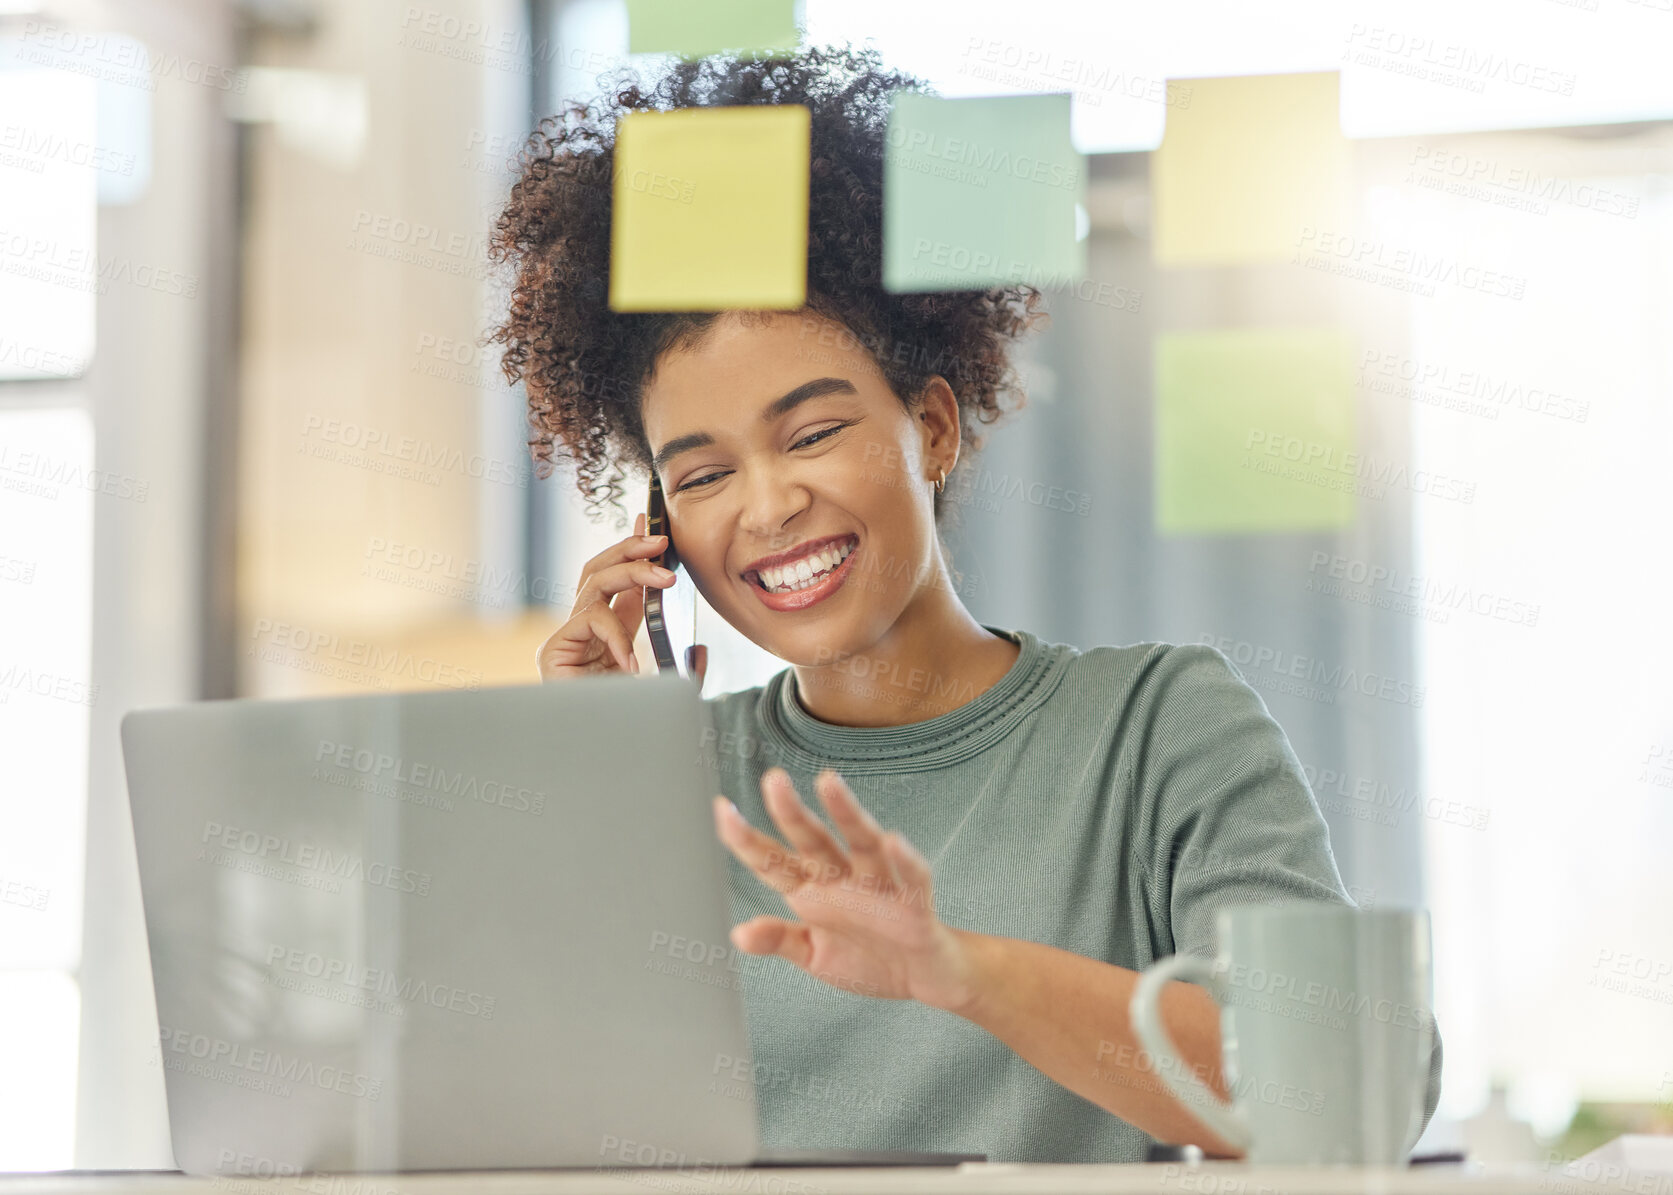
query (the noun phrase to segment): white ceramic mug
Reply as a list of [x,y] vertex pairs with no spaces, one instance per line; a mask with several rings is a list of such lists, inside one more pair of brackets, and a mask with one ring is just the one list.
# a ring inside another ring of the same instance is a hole
[[[1131,1000],[1131,1018],[1138,1037],[1169,1089],[1218,1137],[1242,1150],[1250,1163],[1403,1165],[1421,1129],[1433,1039],[1430,925],[1426,911],[1297,902],[1227,906],[1218,912],[1216,958],[1174,954],[1144,971]],[[1220,1003],[1224,1074],[1233,1102],[1226,1105],[1183,1065],[1158,1016],[1158,998],[1165,985],[1176,978],[1205,984]]]

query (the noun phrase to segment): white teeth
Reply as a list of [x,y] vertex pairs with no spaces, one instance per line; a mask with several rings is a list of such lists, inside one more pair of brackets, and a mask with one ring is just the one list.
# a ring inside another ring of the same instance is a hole
[[760,570],[760,576],[765,588],[773,592],[792,592],[807,588],[816,583],[827,573],[839,565],[852,549],[852,544],[845,543],[813,554],[788,566]]

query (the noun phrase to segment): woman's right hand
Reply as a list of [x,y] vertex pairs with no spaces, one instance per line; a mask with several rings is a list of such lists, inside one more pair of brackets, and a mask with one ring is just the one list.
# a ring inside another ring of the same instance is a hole
[[632,646],[644,617],[644,587],[651,584],[663,589],[674,584],[675,574],[652,562],[664,551],[667,536],[644,537],[646,517],[642,512],[635,518],[635,534],[616,543],[585,564],[575,603],[569,619],[539,648],[537,659],[541,680],[549,681],[590,674],[640,671]]

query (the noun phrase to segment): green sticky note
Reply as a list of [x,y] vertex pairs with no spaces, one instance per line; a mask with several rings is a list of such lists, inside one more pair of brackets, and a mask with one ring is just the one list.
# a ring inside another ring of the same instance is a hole
[[1352,337],[1336,329],[1240,329],[1158,334],[1154,342],[1155,394],[1155,506],[1158,533],[1165,535],[1317,530],[1351,526],[1365,462],[1357,451]]
[[731,309],[795,309],[805,305],[811,116],[806,106],[786,104],[701,108],[629,113],[619,122],[615,147],[609,305],[615,311],[715,311]]
[[1052,94],[947,99],[904,90],[894,96],[887,125],[884,166],[883,285],[891,293],[980,288],[1028,283],[1044,289],[1086,277],[1085,244],[1076,239],[1076,204],[1084,202],[1086,168],[1070,139],[1070,94]]
[[793,52],[800,42],[800,31],[795,23],[793,0],[627,0],[629,27],[629,53],[674,53],[693,58],[726,51],[751,52],[770,56],[774,51]]
[[1339,129],[1339,73],[1333,71],[1300,74],[1169,80],[1164,137],[1151,162],[1153,260],[1162,265],[1235,265],[1290,261],[1306,228],[1339,229],[1347,211],[1352,175],[1352,146]]

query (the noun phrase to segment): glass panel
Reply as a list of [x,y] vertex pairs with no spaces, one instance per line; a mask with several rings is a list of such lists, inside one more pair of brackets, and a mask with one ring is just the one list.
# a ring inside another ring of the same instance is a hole
[[96,168],[96,83],[67,71],[27,69],[30,43],[0,42],[0,250],[0,380],[78,376],[84,372],[94,346],[95,298],[105,281],[95,251],[96,201],[100,170]]
[[[1414,305],[1417,357],[1410,367],[1414,438],[1425,467],[1475,483],[1473,503],[1419,504],[1417,574],[1389,586],[1423,608],[1421,661],[1430,701],[1423,707],[1431,897],[1436,917],[1437,994],[1446,1046],[1444,1108],[1463,1113],[1480,1104],[1492,1078],[1508,1081],[1511,1111],[1545,1134],[1564,1127],[1577,1099],[1658,1101],[1664,1068],[1646,1061],[1673,1056],[1673,904],[1666,901],[1666,844],[1673,836],[1673,650],[1664,631],[1673,559],[1664,548],[1673,488],[1663,457],[1673,428],[1669,392],[1673,361],[1665,331],[1673,322],[1666,277],[1673,262],[1673,201],[1652,190],[1632,220],[1594,204],[1553,202],[1539,215],[1425,189],[1414,196],[1400,240],[1468,260],[1510,263],[1529,279],[1527,301],[1507,302],[1456,288]],[[1564,195],[1641,195],[1643,177],[1574,177],[1560,180]],[[1455,813],[1463,809],[1488,833],[1460,833]]]
[[74,1165],[73,1156],[80,1001],[78,986],[68,975],[54,971],[0,972],[0,1058],[4,1058],[8,1080],[0,1085],[0,1167],[0,1171],[66,1169]]
[[90,709],[98,694],[90,684],[93,495],[108,479],[93,467],[92,422],[83,410],[0,410],[0,641],[0,758],[6,761],[5,783],[0,785],[0,967],[74,969],[79,961]]

